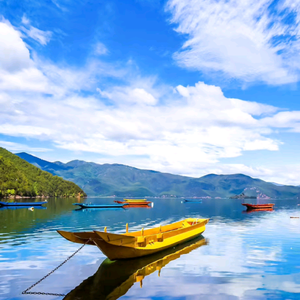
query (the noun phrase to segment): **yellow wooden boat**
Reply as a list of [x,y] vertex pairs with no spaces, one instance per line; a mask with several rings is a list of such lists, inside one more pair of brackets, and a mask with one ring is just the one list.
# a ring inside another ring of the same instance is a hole
[[178,222],[150,229],[142,230],[134,232],[128,232],[128,224],[126,224],[126,233],[122,234],[108,233],[105,226],[104,231],[82,232],[73,232],[59,231],[57,232],[70,241],[80,243],[95,244],[110,260],[126,259],[144,256],[158,252],[194,238],[202,234],[205,230],[205,226],[210,219],[203,219],[189,218]]

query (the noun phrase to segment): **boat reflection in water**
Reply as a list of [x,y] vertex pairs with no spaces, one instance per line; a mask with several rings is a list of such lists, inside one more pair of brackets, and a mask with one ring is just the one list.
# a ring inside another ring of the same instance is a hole
[[248,213],[246,214],[260,211],[274,211],[274,209],[272,208],[262,208],[260,209],[251,209],[243,210],[242,213]]
[[171,261],[175,260],[182,255],[186,254],[199,247],[208,244],[208,240],[201,236],[197,238],[158,253],[140,258],[112,261],[107,258],[104,260],[95,274],[85,280],[78,286],[67,294],[64,299],[69,300],[74,299],[78,300],[105,299],[110,300],[117,299],[126,294],[128,290],[132,287],[134,283],[139,282],[141,287],[143,278],[158,270],[158,276],[160,276],[161,269]]
[[139,208],[148,209],[153,208],[154,205],[153,202],[149,205],[145,205],[133,204],[128,204],[124,206],[124,209],[135,208]]
[[125,209],[122,207],[118,208],[78,208],[73,210],[76,211],[85,212],[98,211],[96,212],[103,211],[121,211]]
[[0,206],[0,211],[3,210],[9,210],[24,209],[33,211],[34,210],[38,210],[47,209],[47,207],[39,206],[29,207],[31,206]]

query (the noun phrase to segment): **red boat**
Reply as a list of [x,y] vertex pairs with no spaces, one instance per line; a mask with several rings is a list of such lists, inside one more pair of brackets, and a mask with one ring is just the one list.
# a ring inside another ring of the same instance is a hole
[[262,204],[256,204],[242,203],[242,205],[247,207],[247,210],[262,210],[273,209],[273,206],[276,205],[272,203]]

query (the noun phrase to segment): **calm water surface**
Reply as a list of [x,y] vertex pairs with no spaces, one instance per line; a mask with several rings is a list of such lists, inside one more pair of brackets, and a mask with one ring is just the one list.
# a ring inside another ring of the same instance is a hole
[[[224,199],[205,199],[200,203],[183,203],[178,199],[153,199],[154,207],[149,209],[137,208],[114,210],[77,210],[72,204],[76,199],[50,199],[45,209],[36,209],[32,211],[25,209],[0,209],[0,299],[142,299],[300,299],[300,219],[290,217],[300,217],[300,200],[273,200],[276,210],[245,213],[242,200]],[[124,232],[126,223],[129,223],[129,230],[139,230],[143,227],[148,228],[177,221],[187,217],[210,218],[202,238],[197,239],[155,255],[129,261],[111,262],[94,246],[86,246],[65,264],[30,291],[66,295],[64,296],[22,294],[22,292],[60,264],[81,246],[63,239],[55,230],[59,229],[73,231],[101,229],[107,226],[108,231]],[[112,199],[89,198],[82,201],[96,203],[113,203]]]

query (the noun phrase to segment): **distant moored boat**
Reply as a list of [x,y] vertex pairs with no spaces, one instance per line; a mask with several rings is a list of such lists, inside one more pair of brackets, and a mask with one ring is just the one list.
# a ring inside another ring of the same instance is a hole
[[242,205],[247,207],[248,210],[263,209],[273,209],[273,208],[275,204],[271,203],[263,204],[256,204],[242,203]]
[[195,203],[202,203],[202,199],[196,200],[184,199],[183,203],[184,202]]
[[151,204],[152,203],[151,201],[147,201],[147,199],[123,199],[123,201],[119,200],[117,200],[113,201],[119,204],[127,204],[137,206],[147,206]]
[[35,202],[4,202],[0,201],[0,206],[31,206],[29,207],[36,206],[40,206],[47,203],[47,201]]

